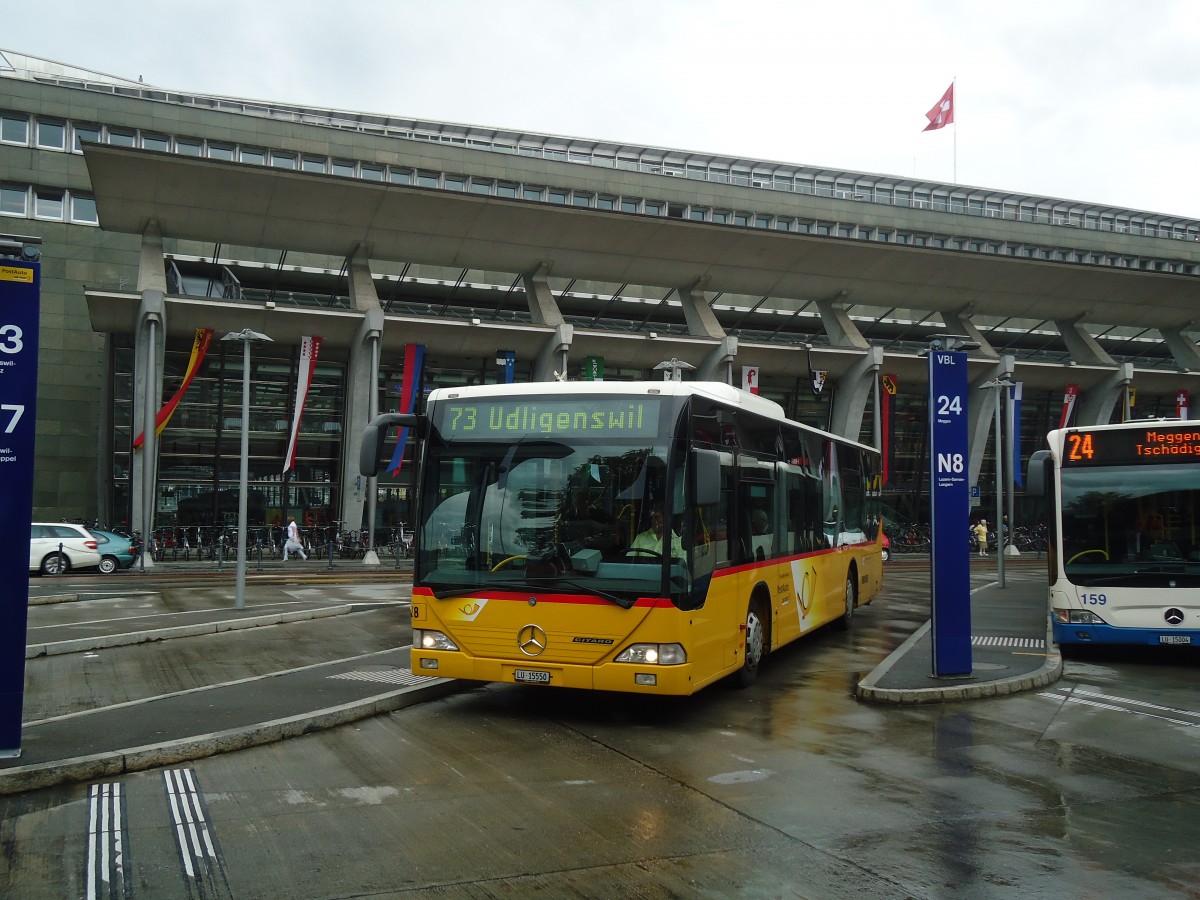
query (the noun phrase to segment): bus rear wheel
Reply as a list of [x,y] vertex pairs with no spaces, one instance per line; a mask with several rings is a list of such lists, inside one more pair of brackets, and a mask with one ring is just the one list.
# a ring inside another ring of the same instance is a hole
[[745,625],[745,643],[742,666],[737,673],[737,683],[739,687],[748,687],[753,684],[757,677],[759,668],[766,651],[767,645],[766,625],[762,614],[763,610],[760,602],[752,601],[748,608]]

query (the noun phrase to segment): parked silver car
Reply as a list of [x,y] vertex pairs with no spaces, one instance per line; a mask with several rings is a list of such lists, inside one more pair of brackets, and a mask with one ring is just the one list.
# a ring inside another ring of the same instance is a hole
[[32,523],[31,530],[29,571],[51,575],[62,574],[72,569],[98,567],[102,557],[95,538],[84,526],[67,523]]

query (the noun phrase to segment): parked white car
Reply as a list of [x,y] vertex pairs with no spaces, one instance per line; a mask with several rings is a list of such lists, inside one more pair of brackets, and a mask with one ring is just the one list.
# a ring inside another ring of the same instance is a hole
[[96,567],[100,564],[102,555],[98,549],[98,541],[84,526],[66,523],[32,523],[31,530],[29,571],[51,575],[62,574],[72,569]]

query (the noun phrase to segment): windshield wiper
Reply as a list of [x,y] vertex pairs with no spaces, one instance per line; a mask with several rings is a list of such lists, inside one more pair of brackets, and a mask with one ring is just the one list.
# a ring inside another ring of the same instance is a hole
[[637,600],[610,593],[576,581],[558,576],[540,576],[538,577],[525,579],[526,583],[533,584],[544,584],[551,583],[572,588],[582,593],[593,594],[611,602],[625,609],[633,608]]
[[431,587],[431,592],[436,599],[444,599],[458,595],[462,595],[479,589],[479,586],[475,584],[450,584],[438,587]]

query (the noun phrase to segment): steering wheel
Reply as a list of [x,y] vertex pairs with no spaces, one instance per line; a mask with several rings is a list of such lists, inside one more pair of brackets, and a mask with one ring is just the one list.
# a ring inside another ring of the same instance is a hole
[[1081,557],[1093,554],[1101,554],[1106,561],[1110,559],[1108,552],[1100,548],[1094,548],[1081,551],[1070,558],[1067,562],[1068,565],[1072,564]]
[[638,548],[630,548],[625,551],[625,556],[643,555],[658,559],[662,559],[662,553],[646,548],[636,547]]
[[492,567],[490,571],[495,572],[508,565],[517,561],[522,561],[526,559],[526,555],[513,555],[502,560]]

